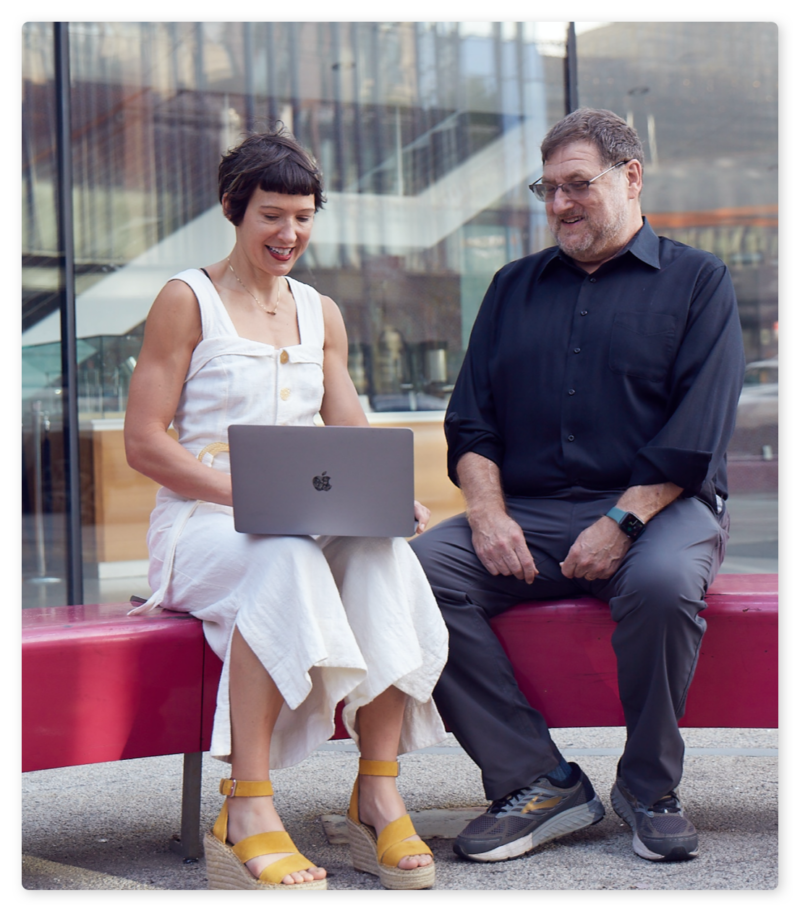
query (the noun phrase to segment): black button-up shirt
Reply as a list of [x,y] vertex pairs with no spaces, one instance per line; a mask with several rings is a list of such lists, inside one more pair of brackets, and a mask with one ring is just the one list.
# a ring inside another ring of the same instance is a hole
[[622,253],[589,275],[555,246],[507,265],[496,274],[482,303],[445,419],[449,476],[457,484],[456,463],[466,452],[476,452],[499,465],[504,491],[510,496],[541,496],[578,486],[600,491],[671,481],[713,505],[716,493],[727,497],[725,451],[734,427],[744,368],[743,343],[734,291],[726,265],[710,254],[655,235],[646,221]]

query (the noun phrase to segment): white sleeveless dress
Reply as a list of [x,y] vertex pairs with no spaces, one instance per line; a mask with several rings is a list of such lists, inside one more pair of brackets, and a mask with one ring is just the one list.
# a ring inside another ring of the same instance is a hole
[[[336,703],[345,699],[343,719],[350,735],[359,742],[355,712],[393,684],[408,695],[400,745],[401,754],[442,741],[446,732],[430,695],[447,656],[447,630],[418,560],[404,539],[243,535],[234,530],[231,507],[184,498],[161,487],[151,519],[148,537],[152,598],[130,613],[144,613],[159,607],[187,611],[202,620],[207,641],[223,662],[210,753],[217,758],[230,762],[231,742],[229,691],[230,644],[235,624],[286,699],[272,739],[271,766],[276,769],[298,763],[332,735]],[[289,278],[297,308],[300,344],[280,349],[239,336],[212,282],[200,270],[190,269],[173,276],[191,286],[200,305],[203,338],[194,351],[173,423],[180,443],[196,456],[211,443],[228,443],[227,428],[231,423],[312,425],[322,402],[324,324],[321,301],[315,289]],[[213,456],[213,469],[230,471],[227,452]]]

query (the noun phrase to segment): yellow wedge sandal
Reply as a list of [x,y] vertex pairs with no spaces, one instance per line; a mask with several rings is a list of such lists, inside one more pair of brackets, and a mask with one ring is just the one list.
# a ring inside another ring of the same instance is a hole
[[[359,816],[359,790],[357,777],[353,790],[347,817],[347,824],[352,862],[354,869],[378,876],[384,888],[393,890],[410,889],[424,889],[433,886],[435,881],[435,863],[407,870],[398,868],[397,865],[403,857],[426,854],[434,857],[431,849],[420,839],[404,841],[417,833],[408,814],[390,822],[377,836],[374,828],[361,822]],[[365,760],[359,759],[359,775],[397,777],[399,773],[398,762]]]
[[[228,809],[227,798],[212,829],[204,836],[204,843],[209,889],[226,890],[260,889],[313,890],[327,889],[327,879],[316,880],[289,885],[282,883],[283,877],[317,866],[299,853],[290,836],[284,831],[267,832],[248,837],[232,846],[227,840]],[[246,797],[273,796],[273,791],[270,781],[246,781],[222,778],[219,792],[227,797]],[[291,855],[267,866],[256,879],[245,865],[250,860],[257,856],[274,853],[287,853]]]

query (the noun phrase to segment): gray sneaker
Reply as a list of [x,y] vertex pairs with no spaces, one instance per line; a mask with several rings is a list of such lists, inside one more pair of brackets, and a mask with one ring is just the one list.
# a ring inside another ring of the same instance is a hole
[[484,814],[472,820],[456,838],[453,849],[456,854],[465,859],[484,862],[494,862],[521,856],[545,842],[599,822],[605,816],[605,811],[589,780],[575,763],[569,764],[579,775],[578,781],[570,787],[560,787],[543,778],[494,802]]
[[614,812],[629,825],[633,832],[633,848],[636,854],[645,859],[653,861],[679,861],[693,859],[698,853],[698,838],[696,830],[692,823],[684,817],[682,806],[674,790],[648,807],[641,804],[618,776],[611,793],[611,800]]

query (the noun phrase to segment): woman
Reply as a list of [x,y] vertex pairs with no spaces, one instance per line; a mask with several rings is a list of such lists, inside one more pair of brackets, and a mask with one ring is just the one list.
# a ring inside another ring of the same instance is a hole
[[[235,226],[236,242],[228,257],[212,265],[179,273],[161,290],[148,316],[142,349],[131,384],[125,427],[126,450],[130,465],[161,484],[149,531],[151,599],[132,614],[164,606],[202,618],[208,643],[223,660],[211,746],[212,755],[231,763],[231,778],[222,780],[223,808],[205,843],[210,888],[326,889],[325,871],[298,853],[273,807],[268,771],[299,762],[332,734],[334,706],[345,699],[343,721],[362,753],[348,817],[353,865],[379,876],[386,888],[426,888],[434,882],[433,854],[416,836],[395,783],[397,754],[441,741],[445,731],[430,695],[447,655],[446,631],[422,570],[404,539],[254,536],[238,534],[233,527],[226,433],[229,424],[312,424],[317,411],[326,424],[368,424],[347,371],[347,336],[335,302],[287,276],[309,243],[314,217],[324,201],[320,175],[312,160],[286,131],[251,135],[221,159],[218,191],[224,214]],[[414,504],[420,532],[430,512]],[[172,423],[179,439],[167,433]]]

